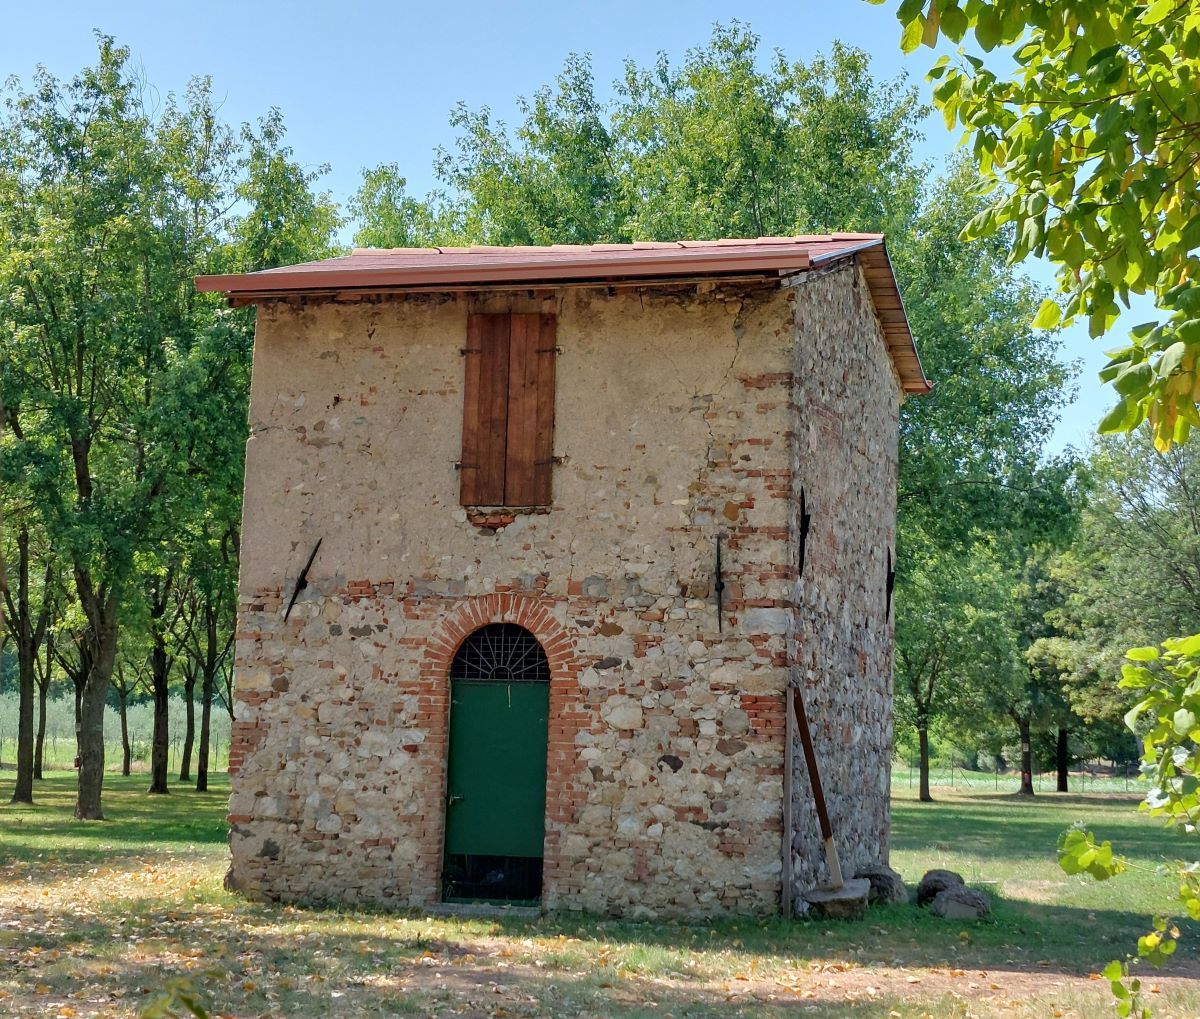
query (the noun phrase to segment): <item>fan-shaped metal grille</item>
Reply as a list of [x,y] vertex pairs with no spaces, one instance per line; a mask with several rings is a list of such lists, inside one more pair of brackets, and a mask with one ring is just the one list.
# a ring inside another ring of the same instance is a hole
[[502,682],[549,682],[550,672],[546,654],[537,639],[527,630],[515,624],[488,624],[470,634],[459,648],[452,663],[450,674],[451,680],[492,680]]

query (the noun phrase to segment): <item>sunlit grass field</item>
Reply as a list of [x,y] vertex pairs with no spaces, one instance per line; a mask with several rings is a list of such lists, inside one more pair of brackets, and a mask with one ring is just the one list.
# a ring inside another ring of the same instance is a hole
[[[1197,855],[1195,842],[1166,833],[1136,812],[1133,797],[1047,794],[1028,802],[999,793],[943,794],[936,805],[919,804],[901,788],[896,791],[892,864],[912,883],[930,866],[951,867],[993,895],[993,916],[975,925],[943,921],[913,907],[873,908],[863,924],[730,920],[712,924],[632,923],[563,914],[534,920],[445,918],[247,903],[221,887],[226,861],[223,775],[205,795],[177,785],[168,797],[147,797],[144,776],[105,778],[106,822],[83,825],[70,819],[74,776],[62,773],[39,785],[37,807],[0,806],[0,1013],[22,1016],[134,1016],[175,979],[216,1015],[239,1016],[832,1016],[1101,1016],[1108,1013],[1108,986],[1091,974],[1132,947],[1154,913],[1172,907],[1172,882],[1154,871],[1163,857]],[[1075,819],[1084,819],[1132,859],[1130,872],[1105,886],[1062,874],[1053,858],[1056,835]],[[1191,928],[1170,970],[1148,975],[1157,1016],[1200,1015],[1200,931]]]

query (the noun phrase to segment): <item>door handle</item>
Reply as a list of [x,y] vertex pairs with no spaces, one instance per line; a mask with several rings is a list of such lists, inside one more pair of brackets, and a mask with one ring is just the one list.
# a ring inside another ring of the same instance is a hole
[[447,805],[448,807],[464,800],[464,796],[456,794],[447,794]]

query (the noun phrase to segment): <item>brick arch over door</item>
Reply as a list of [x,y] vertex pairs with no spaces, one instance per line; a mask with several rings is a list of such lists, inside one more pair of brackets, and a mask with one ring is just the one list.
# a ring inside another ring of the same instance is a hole
[[533,634],[545,651],[550,668],[545,843],[543,874],[543,904],[552,907],[559,893],[576,884],[579,877],[560,873],[559,850],[562,833],[573,821],[586,796],[584,787],[573,779],[580,766],[575,740],[577,732],[591,723],[578,682],[581,666],[576,658],[574,638],[553,616],[556,599],[504,593],[465,598],[435,626],[421,659],[419,716],[427,727],[427,745],[431,764],[419,861],[429,902],[438,901],[440,885],[445,814],[450,686],[449,673],[454,656],[465,639],[482,626],[497,623],[518,624]]

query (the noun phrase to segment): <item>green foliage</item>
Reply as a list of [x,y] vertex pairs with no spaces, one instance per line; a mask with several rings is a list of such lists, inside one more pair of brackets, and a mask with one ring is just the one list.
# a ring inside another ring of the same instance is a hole
[[1055,337],[1032,329],[1028,322],[1041,295],[1006,265],[1003,242],[998,237],[966,242],[959,235],[960,225],[980,207],[981,199],[972,194],[973,175],[967,163],[956,162],[945,177],[934,183],[909,229],[889,244],[904,294],[907,313],[935,391],[903,405],[900,418],[901,466],[898,482],[899,523],[903,547],[918,529],[931,546],[964,549],[981,537],[1013,547],[1055,537],[1071,516],[1073,462],[1069,457],[1047,458],[1044,450],[1070,389],[1071,369],[1060,364]]
[[1096,843],[1094,835],[1078,822],[1060,836],[1057,849],[1059,865],[1065,873],[1072,875],[1086,873],[1097,880],[1103,881],[1123,872],[1128,865],[1124,859],[1114,855],[1111,842]]
[[[1200,811],[1200,635],[1130,649],[1122,672],[1121,689],[1137,691],[1142,698],[1126,715],[1126,724],[1143,735],[1142,775],[1151,785],[1141,807],[1183,832],[1195,836]],[[1091,833],[1078,825],[1064,833],[1059,842],[1059,864],[1067,874],[1085,873],[1104,881],[1125,869],[1125,861],[1113,856],[1110,842],[1097,845]],[[1180,931],[1168,917],[1156,917],[1151,930],[1137,939],[1137,958],[1161,967],[1177,950]],[[1128,962],[1113,961],[1104,972],[1116,996],[1118,1015],[1150,1016],[1149,1010],[1141,998],[1139,981],[1131,977]],[[1200,920],[1200,863],[1176,863],[1163,869],[1178,878],[1178,901],[1189,918]]]
[[1142,734],[1145,749],[1142,766],[1143,777],[1151,784],[1143,806],[1151,813],[1190,833],[1195,833],[1200,819],[1200,635],[1163,641],[1161,649],[1151,646],[1135,648],[1128,652],[1129,663],[1122,668],[1121,688],[1135,691],[1142,698],[1126,715],[1127,724]]
[[901,80],[884,85],[872,78],[866,53],[835,44],[831,53],[806,64],[760,59],[758,39],[746,26],[718,27],[707,45],[688,51],[677,65],[663,55],[647,68],[628,61],[610,104],[598,99],[589,58],[571,54],[554,83],[517,102],[522,120],[513,130],[494,120],[489,110],[458,106],[451,118],[457,142],[437,152],[436,172],[445,189],[418,203],[406,194],[402,178],[394,165],[368,170],[351,210],[362,220],[356,241],[384,246],[419,242],[509,244],[585,243],[776,234],[829,230],[903,230],[915,213],[925,168],[915,166],[912,154],[921,110],[914,90]]
[[453,212],[439,213],[435,199],[420,200],[410,197],[406,191],[407,183],[396,164],[386,164],[364,171],[362,183],[350,201],[348,211],[352,220],[361,224],[354,236],[355,246],[378,248],[433,246],[452,243],[461,227],[452,220]]
[[1015,63],[1010,74],[996,73],[996,61],[962,52],[956,64],[945,54],[933,65],[934,99],[951,130],[959,124],[985,186],[996,189],[994,200],[964,227],[964,237],[978,237],[1010,229],[1012,260],[1045,255],[1058,265],[1062,304],[1044,302],[1035,322],[1044,328],[1086,317],[1093,337],[1106,333],[1132,294],[1152,295],[1163,318],[1134,328],[1127,345],[1113,351],[1101,379],[1112,384],[1120,400],[1100,424],[1101,432],[1129,431],[1148,419],[1160,450],[1182,441],[1200,420],[1195,404],[1200,395],[1200,256],[1200,207],[1197,202],[1197,134],[1200,130],[1200,9],[1193,3],[1168,0],[903,0],[897,7],[904,51],[935,45],[942,34],[957,44],[970,34],[983,52],[1004,51]]
[[1143,1001],[1141,993],[1141,982],[1138,978],[1131,976],[1129,963],[1115,960],[1108,964],[1102,972],[1102,977],[1108,981],[1116,1003],[1115,1009],[1118,1016],[1136,1019],[1150,1019],[1152,1014],[1148,1005]]
[[1126,648],[1159,641],[1193,627],[1200,609],[1200,452],[1190,444],[1158,454],[1145,427],[1130,435],[1097,438],[1081,470],[1087,497],[1076,538],[1051,564],[1051,572],[1064,595],[1051,615],[1057,635],[1042,642],[1040,651],[1058,673],[1073,711],[1089,724],[1120,725],[1131,700],[1128,691],[1117,687]]
[[324,165],[310,171],[299,166],[292,158],[292,150],[282,142],[286,133],[280,110],[273,109],[254,126],[244,124],[240,130],[244,153],[241,159],[242,177],[233,190],[246,211],[232,222],[232,271],[253,271],[327,257],[339,253],[332,238],[343,223],[337,207],[327,192],[314,192],[314,185],[329,169]]
[[897,717],[901,723],[927,729],[938,718],[954,718],[957,733],[989,727],[992,716],[987,703],[999,688],[1014,690],[1019,686],[1021,669],[1016,633],[1013,629],[1013,580],[1003,567],[995,548],[982,541],[958,553],[927,547],[918,548],[900,579],[897,591],[896,652]]
[[75,641],[85,704],[80,779],[80,816],[98,817],[103,757],[103,707],[123,622],[148,616],[142,599],[158,600],[157,624],[127,628],[125,638],[141,630],[162,644],[167,592],[178,582],[184,588],[206,545],[237,531],[252,333],[252,317],[195,292],[192,277],[198,273],[256,269],[333,252],[332,236],[341,221],[327,195],[313,193],[314,176],[293,162],[278,111],[239,131],[219,122],[209,80],[194,79],[182,97],[151,98],[130,67],[130,52],[101,35],[97,63],[65,82],[40,69],[31,88],[9,81],[0,133],[0,396],[7,424],[0,445],[0,486],[6,509],[38,529],[71,576],[81,615]]

